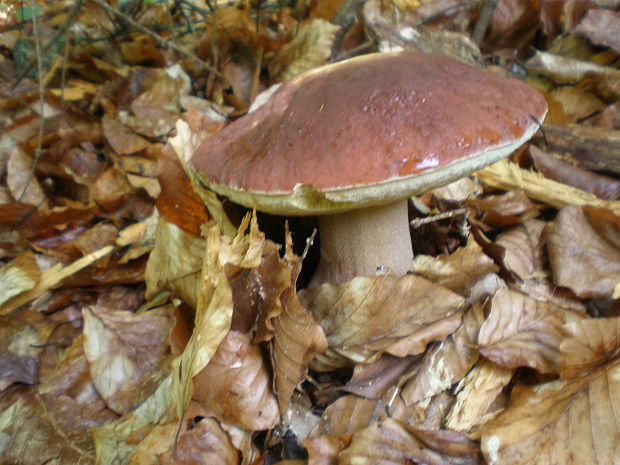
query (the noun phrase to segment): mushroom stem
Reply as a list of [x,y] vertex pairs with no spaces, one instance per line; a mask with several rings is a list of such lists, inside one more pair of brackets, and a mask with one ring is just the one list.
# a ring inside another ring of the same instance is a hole
[[412,268],[413,254],[409,225],[407,198],[386,205],[363,208],[342,213],[319,216],[319,228],[321,244],[321,255],[317,269],[310,283],[310,288],[327,282],[336,283],[345,282],[357,276],[374,276],[382,268],[398,276],[404,275]]

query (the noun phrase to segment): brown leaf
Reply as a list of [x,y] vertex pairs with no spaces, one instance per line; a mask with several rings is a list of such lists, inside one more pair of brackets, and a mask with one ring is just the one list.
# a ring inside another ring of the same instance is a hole
[[167,144],[158,160],[158,179],[162,192],[156,200],[157,208],[164,220],[177,226],[194,235],[199,235],[201,225],[210,219],[204,204],[193,190],[189,179],[185,173],[171,146]]
[[274,375],[274,387],[278,400],[278,405],[281,413],[286,411],[291,396],[297,384],[305,378],[310,361],[318,354],[322,353],[327,347],[326,337],[322,329],[315,321],[310,311],[302,303],[298,297],[296,290],[296,280],[301,267],[301,259],[292,252],[290,234],[287,239],[285,261],[292,270],[290,286],[285,289],[280,298],[282,313],[273,319],[274,338],[270,342],[270,350]]
[[389,275],[374,277],[358,277],[344,284],[327,284],[300,292],[300,297],[324,329],[331,349],[343,356],[357,363],[363,362],[377,353],[386,352],[401,356],[422,353],[428,342],[442,340],[460,325],[461,306],[464,299],[456,294],[419,276],[409,275],[400,278]]
[[565,465],[592,465],[615,464],[620,454],[620,420],[617,415],[620,410],[620,362],[616,360],[588,374],[566,381],[555,381],[531,387],[524,387],[513,393],[511,403],[500,415],[485,425],[482,434],[482,451],[489,465],[529,465],[533,463],[544,465],[560,464]]
[[194,398],[210,411],[222,422],[233,424],[245,429],[254,431],[272,428],[279,422],[279,413],[276,399],[271,390],[271,378],[269,368],[265,365],[260,347],[251,344],[251,336],[231,330],[224,339],[208,365],[194,377]]
[[447,465],[456,463],[464,465],[474,465],[480,462],[478,449],[474,442],[469,440],[462,434],[447,430],[433,431],[420,430],[399,422],[393,419],[387,419],[376,423],[353,435],[350,446],[339,454],[339,463],[343,465],[384,465],[420,463],[432,465]]
[[556,373],[558,361],[561,336],[561,329],[564,319],[559,309],[548,303],[539,302],[525,295],[512,291],[499,289],[491,301],[488,317],[482,325],[478,337],[478,344],[482,355],[501,366],[511,368],[522,366],[527,366],[543,373]]
[[108,115],[104,115],[101,121],[103,132],[107,142],[118,155],[124,155],[136,153],[145,149],[149,144],[149,142],[141,136],[135,133],[125,126],[120,123],[116,120]]
[[494,263],[492,259],[486,255],[476,241],[471,236],[466,246],[458,248],[455,252],[447,256],[441,255],[437,257],[433,257],[426,255],[415,255],[412,271],[439,285],[443,286],[463,296],[468,296],[471,287],[478,279],[486,274],[497,272],[499,268]]
[[565,333],[560,346],[560,357],[559,362],[561,379],[568,379],[577,376],[603,364],[615,357],[620,349],[620,317],[609,318],[586,319],[568,322],[564,326]]
[[610,10],[601,8],[593,8],[588,10],[583,18],[575,29],[576,32],[582,34],[595,44],[608,46],[613,49],[616,53],[620,53],[620,12]]
[[368,364],[360,364],[356,366],[352,377],[342,389],[347,392],[353,393],[363,397],[377,399],[382,397],[387,389],[391,387],[403,375],[411,370],[419,362],[420,356],[410,356],[402,358],[393,356],[388,354],[383,354],[379,359],[372,363]]
[[35,464],[55,462],[61,464],[95,464],[95,450],[90,429],[99,424],[110,420],[110,413],[104,414],[91,410],[88,405],[80,405],[73,399],[66,396],[40,395],[32,391],[21,397],[7,409],[0,413],[0,431],[7,440],[0,442],[0,455],[4,464]]
[[40,184],[33,171],[33,160],[19,147],[15,147],[10,154],[7,166],[6,183],[13,198],[20,202],[35,206],[40,210],[44,211],[48,211],[49,207],[45,194]]
[[38,367],[41,342],[40,337],[35,328],[27,322],[16,318],[1,317],[0,322],[0,392],[13,383],[35,384],[38,380]]
[[[570,288],[576,295],[582,298],[592,297],[599,298],[612,297],[616,298],[619,291],[620,275],[620,251],[617,245],[598,233],[593,227],[581,207],[569,206],[562,209],[554,221],[548,224],[546,230],[549,258],[553,275],[553,280],[556,285]],[[613,222],[608,220],[603,222],[617,235],[618,231],[618,219]],[[591,209],[592,216],[604,218],[602,209]],[[608,219],[617,218],[612,214]]]
[[353,394],[341,397],[325,409],[319,422],[312,432],[312,436],[331,435],[336,434],[340,435],[359,431],[368,426],[370,423],[378,418],[384,410],[385,406],[384,402],[372,399],[366,399]]
[[537,215],[537,208],[529,199],[522,189],[517,189],[498,195],[491,195],[480,198],[467,199],[467,205],[475,207],[483,212],[482,222],[493,227],[504,228],[515,224],[522,220],[522,216],[532,217]]
[[160,220],[157,226],[155,241],[155,246],[149,257],[145,273],[145,279],[147,287],[147,298],[153,297],[164,288],[169,289],[184,301],[191,307],[195,307],[197,300],[197,289],[200,269],[202,264],[202,257],[205,247],[205,241],[198,236],[187,232],[175,225],[164,220]]
[[325,64],[326,59],[330,56],[333,42],[339,27],[322,19],[314,18],[301,25],[295,38],[281,48],[272,61],[269,67],[271,82],[284,81],[301,73]]
[[553,107],[554,111],[559,113],[556,115],[552,114],[552,119],[548,122],[560,121],[563,123],[576,123],[601,111],[605,108],[606,104],[593,93],[578,86],[563,86],[549,92],[549,99],[553,101]]
[[435,395],[443,391],[461,379],[478,360],[478,351],[473,347],[483,318],[481,306],[476,304],[472,309],[466,312],[460,327],[443,342],[436,344],[426,351],[416,374],[403,386],[401,395],[406,405],[411,405]]
[[302,444],[306,449],[308,453],[308,465],[338,465],[338,454],[343,450],[347,448],[350,444],[351,435],[346,434],[340,435],[323,435],[318,437],[308,438],[302,441]]
[[167,339],[171,324],[171,320],[166,309],[156,309],[146,313],[136,314],[130,312],[107,309],[94,306],[84,309],[84,339],[85,355],[91,366],[91,376],[98,391],[112,410],[123,415],[128,412],[151,394],[169,369],[168,362],[169,348]]
[[32,289],[40,278],[41,274],[35,255],[32,252],[28,251],[21,254],[10,262],[0,267],[0,305],[9,299],[25,291]]
[[160,465],[175,465],[179,464],[186,465],[216,464],[227,465],[236,465],[239,463],[240,453],[233,445],[229,436],[222,428],[214,418],[203,418],[192,428],[180,434],[178,440],[172,450],[167,451],[164,455],[159,458]]
[[477,364],[458,385],[456,400],[446,418],[445,424],[447,428],[459,431],[467,432],[473,427],[486,422],[486,415],[493,415],[492,406],[501,395],[503,390],[511,380],[514,370],[498,366],[485,360]]

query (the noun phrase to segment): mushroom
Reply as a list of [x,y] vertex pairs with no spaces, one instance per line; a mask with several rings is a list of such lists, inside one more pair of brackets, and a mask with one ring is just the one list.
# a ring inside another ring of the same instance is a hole
[[410,51],[393,53],[365,55],[305,72],[282,84],[263,106],[227,126],[201,144],[192,157],[191,164],[199,178],[207,187],[244,206],[279,215],[319,215],[321,258],[311,284],[346,281],[358,275],[373,276],[380,268],[402,276],[412,268],[413,255],[408,218],[407,199],[411,196],[448,183],[497,161],[511,153],[535,133],[548,110],[542,95],[521,81],[502,77],[444,57]]

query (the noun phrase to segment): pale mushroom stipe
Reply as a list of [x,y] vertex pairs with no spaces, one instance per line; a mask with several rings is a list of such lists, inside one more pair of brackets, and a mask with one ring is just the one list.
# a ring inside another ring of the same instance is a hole
[[407,198],[451,182],[497,161],[513,152],[536,132],[547,111],[545,99],[539,92],[519,80],[502,77],[448,58],[409,51],[384,54],[370,54],[311,70],[283,83],[262,107],[227,126],[201,144],[192,157],[191,164],[199,178],[207,187],[241,205],[278,215],[318,215],[322,255],[312,283],[343,282],[359,275],[372,276],[381,267],[401,276],[411,269],[413,257],[407,210]]

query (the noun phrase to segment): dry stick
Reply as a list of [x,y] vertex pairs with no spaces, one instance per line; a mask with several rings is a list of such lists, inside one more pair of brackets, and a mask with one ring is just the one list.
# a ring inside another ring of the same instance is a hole
[[[31,171],[22,191],[16,200],[20,202],[27,190],[34,176],[35,170],[41,156],[44,133],[45,120],[44,109],[44,95],[45,89],[43,73],[43,67],[40,43],[40,34],[37,16],[33,14],[33,29],[35,41],[35,46],[39,87],[39,120],[40,120],[37,146],[35,151],[35,155]],[[30,1],[32,11],[36,11],[36,5],[35,0]]]
[[486,31],[492,15],[497,5],[498,0],[485,0],[472,34],[472,39],[476,45],[480,45]]
[[[41,51],[41,56],[46,56],[47,54],[54,45],[66,32],[73,21],[82,3],[81,0],[76,3],[72,9],[71,14],[67,20],[50,41],[45,45]],[[32,70],[41,61],[36,56],[35,59],[31,60],[28,64],[16,77],[10,88],[12,90],[16,88],[24,77],[28,75]],[[38,21],[34,15],[32,19],[33,22]]]
[[468,215],[469,211],[467,208],[461,208],[452,210],[433,215],[426,217],[420,218],[416,218],[410,221],[410,225],[415,228],[417,228],[425,224],[426,224],[462,215]]
[[190,59],[197,64],[215,75],[229,85],[229,83],[225,76],[219,71],[193,54],[182,49],[175,44],[162,38],[151,30],[141,25],[117,9],[109,5],[102,0],[92,0],[92,2],[96,4],[106,11],[115,15],[125,21],[130,25],[149,37],[159,44],[161,46],[173,50],[186,58]]

